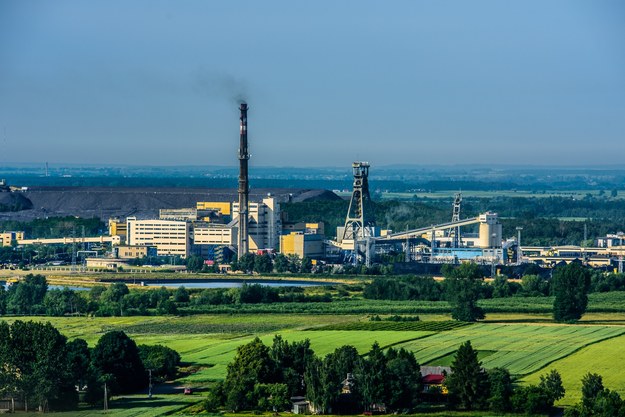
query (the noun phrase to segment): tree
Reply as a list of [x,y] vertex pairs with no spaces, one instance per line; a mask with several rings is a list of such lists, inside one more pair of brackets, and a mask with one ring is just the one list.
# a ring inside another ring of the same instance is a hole
[[115,282],[108,287],[100,296],[101,308],[107,308],[113,312],[119,311],[119,315],[123,316],[124,301],[124,297],[129,294],[129,290],[126,284],[122,282]]
[[92,352],[92,363],[102,377],[111,376],[111,383],[109,387],[113,393],[118,394],[132,393],[147,386],[147,377],[143,363],[140,358],[138,349],[134,341],[127,336],[123,331],[112,331],[103,335],[99,340]]
[[557,370],[551,370],[546,376],[541,374],[540,379],[539,387],[546,393],[549,403],[551,408],[556,401],[564,397],[565,391],[563,386],[561,377]]
[[512,379],[509,371],[504,368],[493,368],[488,371],[488,380],[490,388],[490,395],[488,399],[488,406],[490,410],[498,412],[506,412],[511,410],[511,399],[513,392],[513,388]]
[[[347,345],[336,349],[333,353],[329,354],[322,360],[314,356],[306,368],[304,378],[306,389],[306,396],[317,409],[322,413],[326,413],[331,411],[336,408],[338,399],[341,392],[342,382],[346,377],[348,373],[353,373],[357,370],[361,369],[361,359],[356,349],[352,346]],[[351,394],[357,399],[359,395],[357,386],[354,386]]]
[[286,384],[278,383],[274,383],[270,384],[255,384],[253,394],[257,402],[258,409],[267,411],[272,410],[278,412],[287,410],[290,405],[290,398],[288,386]]
[[227,366],[227,375],[224,381],[224,390],[226,394],[226,405],[228,409],[235,411],[252,408],[255,404],[253,396],[254,386],[258,383],[271,383],[275,373],[275,364],[270,356],[268,346],[267,348],[257,336],[254,340],[247,344],[238,347],[236,355],[233,361]]
[[262,274],[271,273],[273,270],[273,263],[270,256],[266,254],[254,257],[254,264],[253,268],[256,273]]
[[160,345],[138,345],[139,356],[143,363],[145,369],[152,370],[152,376],[165,380],[174,378],[176,375],[177,367],[180,363],[180,355],[173,349]]
[[189,302],[190,298],[189,292],[188,291],[184,286],[180,286],[175,290],[174,295],[174,301],[180,303],[184,303]]
[[385,392],[385,388],[387,376],[387,360],[382,350],[376,341],[372,347],[367,356],[362,360],[360,370],[358,374],[360,385],[360,391],[362,395],[364,406],[367,411],[372,404],[380,404],[385,403],[386,397]]
[[78,338],[67,343],[67,361],[72,379],[73,383],[79,387],[81,391],[85,385],[88,378],[89,368],[91,360],[90,356],[90,352],[86,341],[82,339]]
[[587,268],[575,262],[573,262],[565,266],[557,268],[553,276],[553,292],[555,296],[553,307],[553,312],[554,320],[559,322],[574,321],[579,320],[586,310],[588,302],[588,298],[587,294],[590,287],[590,273]]
[[42,410],[47,410],[51,401],[58,400],[68,408],[77,405],[77,396],[73,386],[67,365],[66,340],[50,323],[42,323],[15,321],[10,327],[4,323],[0,325],[0,361],[3,365],[0,377],[3,394],[13,397],[20,393],[24,399],[26,408],[33,403]]
[[302,393],[302,384],[306,367],[315,354],[310,347],[310,341],[307,339],[290,343],[286,341],[280,336],[276,335],[273,340],[273,343],[270,352],[271,357],[275,363],[277,372],[277,380],[286,384],[289,388],[290,395],[293,396]]
[[289,261],[287,257],[284,254],[281,253],[277,254],[274,260],[274,266],[275,270],[279,273],[283,273],[288,272],[289,265]]
[[300,272],[303,273],[310,273],[312,270],[313,265],[311,259],[307,257],[303,257],[301,261],[300,268]]
[[[240,270],[244,272],[251,272],[254,270],[255,260],[255,255],[251,253],[241,255],[238,260],[236,262],[236,269]],[[235,269],[234,267],[233,265],[233,269]]]
[[582,381],[582,405],[583,409],[587,412],[591,412],[594,406],[595,401],[600,392],[603,391],[604,388],[601,375],[594,373],[588,373],[583,376]]
[[449,391],[450,399],[465,409],[484,408],[488,394],[488,383],[486,375],[477,356],[477,352],[473,348],[469,340],[461,345],[457,351],[451,366],[451,374],[446,377],[445,383]]
[[387,387],[387,404],[390,409],[395,410],[411,409],[415,406],[422,389],[420,367],[413,353],[402,348],[397,351],[392,348],[388,348],[386,356],[386,373],[387,375],[385,383]]
[[37,313],[43,310],[43,303],[48,287],[45,276],[29,274],[25,276],[23,281],[17,282],[10,286],[7,295],[7,311],[11,313],[23,315]]
[[473,322],[484,318],[483,310],[476,305],[480,295],[480,289],[482,284],[483,274],[479,266],[473,263],[465,263],[453,269],[447,268],[443,271],[445,278],[445,290],[447,298],[452,308],[452,318],[460,321]]
[[522,283],[521,283],[524,293],[529,296],[544,296],[549,295],[549,286],[547,281],[543,279],[538,275],[529,274],[522,277]]
[[605,389],[599,392],[595,400],[593,410],[593,415],[597,417],[612,417],[617,416],[621,417],[625,415],[625,405],[619,394],[616,391],[612,391],[608,389]]
[[187,270],[191,271],[192,272],[200,272],[202,269],[204,264],[204,260],[201,256],[192,255],[187,258],[186,263]]

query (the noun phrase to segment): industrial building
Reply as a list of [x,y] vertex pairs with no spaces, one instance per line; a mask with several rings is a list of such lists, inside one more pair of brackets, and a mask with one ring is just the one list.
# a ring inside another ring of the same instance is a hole
[[164,220],[148,219],[150,220],[139,220],[134,217],[129,217],[127,220],[127,244],[131,246],[156,246],[158,256],[176,256],[187,257],[189,253],[191,244],[190,235],[191,227],[191,223],[186,221]]
[[[193,253],[210,259],[219,247],[229,247],[232,251],[236,248],[240,228],[239,221],[239,203],[215,202],[198,202],[196,208],[166,209],[160,210],[160,219],[138,219],[134,217],[127,218],[124,224],[118,219],[109,219],[109,233],[119,236],[124,236],[128,247],[147,246],[156,246],[158,256],[171,255],[186,257]],[[264,250],[274,251],[278,249],[282,227],[280,204],[275,197],[268,196],[261,201],[249,203],[248,218],[249,253]],[[223,222],[233,217],[229,223]],[[137,257],[144,256],[137,252]]]
[[[260,250],[276,250],[279,245],[279,239],[282,229],[281,211],[280,206],[276,198],[269,196],[258,202],[251,202],[247,211],[248,224],[247,224],[249,252],[256,252]],[[239,223],[240,212],[239,211],[239,203],[233,203],[233,222],[239,226],[238,232],[241,233],[242,229]]]
[[7,246],[11,246],[11,245],[14,240],[16,242],[20,240],[24,239],[24,232],[22,231],[6,231],[8,232],[4,232],[0,233],[0,247]]
[[109,236],[118,236],[122,242],[126,242],[127,230],[127,225],[126,221],[118,218],[111,218],[108,222],[108,232]]
[[287,255],[295,255],[301,258],[321,259],[325,258],[325,251],[324,236],[319,234],[304,233],[298,232],[292,232],[289,234],[280,236],[280,253]]
[[112,248],[112,254],[114,258],[123,259],[128,259],[145,258],[154,257],[158,256],[157,247],[155,246],[139,246],[119,245]]

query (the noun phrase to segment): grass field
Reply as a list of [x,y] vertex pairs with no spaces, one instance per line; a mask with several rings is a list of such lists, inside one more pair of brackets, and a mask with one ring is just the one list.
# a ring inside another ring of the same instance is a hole
[[625,336],[621,336],[588,346],[566,357],[551,364],[544,370],[527,376],[522,380],[527,383],[538,383],[540,374],[555,369],[561,374],[566,391],[566,397],[559,402],[560,405],[571,405],[581,400],[581,379],[587,372],[602,374],[604,386],[618,392],[621,396],[625,396],[625,372],[624,368],[625,360]]
[[552,362],[567,356],[584,346],[605,339],[625,334],[625,327],[603,326],[520,324],[476,324],[451,331],[441,332],[424,339],[412,341],[398,345],[414,352],[419,362],[423,364],[444,365],[448,363],[448,355],[452,354],[462,342],[470,340],[474,348],[480,351],[493,352],[482,358],[485,368],[502,367],[508,368],[512,374],[524,375],[537,371]]
[[[198,337],[191,339],[184,335],[184,340],[175,340],[175,338],[154,336],[146,337],[140,336],[135,338],[142,343],[159,343],[167,345],[179,351],[183,359],[205,367],[198,372],[187,378],[186,381],[196,383],[219,379],[223,379],[226,375],[226,365],[233,360],[237,347],[250,341],[254,338],[250,336],[227,340],[213,340],[209,342],[206,338]],[[367,353],[373,343],[377,341],[382,347],[395,345],[400,343],[425,337],[435,333],[422,331],[407,331],[403,332],[391,331],[363,332],[339,331],[314,331],[288,330],[280,333],[285,340],[296,341],[307,339],[311,339],[311,346],[317,355],[323,356],[344,345],[352,345],[362,354]],[[266,334],[259,337],[265,344],[270,345],[275,334]]]
[[[201,400],[199,394],[189,396],[172,394],[167,395],[153,396],[150,400],[144,395],[135,395],[112,399],[109,404],[109,411],[105,411],[100,409],[83,409],[75,411],[61,412],[54,412],[52,415],[59,417],[87,417],[104,416],[127,417],[156,417],[160,416],[171,415],[186,408],[190,405]],[[20,412],[15,414],[25,417],[30,417],[41,416],[43,413],[35,412],[26,413]]]
[[[296,315],[286,314],[250,315],[201,315],[181,317],[138,317],[104,318],[67,317],[61,318],[39,317],[22,317],[23,320],[49,321],[69,338],[83,337],[92,347],[107,330],[124,330],[140,344],[162,344],[179,351],[183,361],[197,371],[177,383],[198,387],[225,377],[227,364],[234,358],[237,347],[259,336],[265,344],[270,345],[275,334],[281,334],[285,340],[294,341],[309,338],[316,353],[322,356],[345,344],[354,345],[361,354],[365,354],[376,340],[383,347],[394,346],[412,350],[421,364],[449,365],[458,346],[466,340],[471,341],[485,367],[506,367],[514,374],[523,376],[522,383],[536,383],[539,375],[556,368],[562,375],[568,393],[561,404],[569,405],[579,400],[580,378],[588,371],[597,372],[604,376],[605,385],[625,395],[625,336],[625,313],[610,313],[596,312],[585,315],[584,321],[593,324],[561,325],[552,323],[549,314],[510,313],[494,313],[488,316],[492,322],[458,326],[445,314],[421,315],[421,322],[372,322],[365,315]],[[168,396],[157,409],[138,397],[114,402],[116,410],[108,413],[124,417],[139,416],[157,416],[163,413],[172,413],[186,406],[186,402],[201,400],[198,393],[195,398]],[[85,410],[72,413],[59,413],[65,417],[84,417],[102,414],[98,411]]]

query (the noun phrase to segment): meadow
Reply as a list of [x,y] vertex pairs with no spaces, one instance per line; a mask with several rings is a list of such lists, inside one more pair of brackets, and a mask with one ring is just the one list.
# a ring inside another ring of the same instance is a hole
[[566,392],[565,398],[559,401],[558,405],[572,405],[581,400],[581,379],[588,372],[600,374],[603,378],[603,383],[605,387],[618,392],[621,396],[625,396],[625,370],[623,364],[625,364],[625,335],[584,347],[572,354],[552,363],[542,370],[528,375],[521,380],[525,383],[538,383],[540,374],[556,369],[561,374]]
[[[521,383],[535,383],[541,374],[556,368],[562,375],[567,393],[561,404],[569,405],[579,400],[580,378],[588,371],[601,373],[604,377],[605,385],[625,395],[625,354],[621,347],[625,344],[625,313],[587,313],[580,324],[566,325],[552,323],[549,314],[529,314],[493,313],[487,322],[467,325],[449,321],[447,314],[421,315],[421,321],[411,322],[371,321],[368,315],[306,315],[274,314],[200,315],[180,317],[114,317],[110,318],[76,317],[22,317],[21,320],[49,321],[69,338],[83,337],[92,347],[107,330],[124,330],[140,344],[163,344],[176,350],[181,354],[184,365],[194,372],[175,383],[200,388],[225,377],[227,366],[236,353],[236,348],[258,336],[265,344],[271,344],[273,337],[277,334],[290,341],[310,339],[312,347],[318,355],[324,355],[345,344],[354,345],[361,354],[365,354],[376,340],[382,347],[402,347],[414,352],[420,363],[445,366],[451,363],[456,347],[470,339],[486,369],[502,365],[521,378]],[[5,318],[10,322],[17,318]],[[199,393],[194,399],[201,400]]]

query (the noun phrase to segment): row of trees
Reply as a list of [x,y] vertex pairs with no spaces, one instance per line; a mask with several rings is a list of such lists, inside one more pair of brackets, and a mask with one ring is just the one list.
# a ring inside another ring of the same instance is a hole
[[48,290],[48,285],[45,276],[28,274],[22,280],[11,285],[6,291],[0,286],[0,314],[28,315],[41,314],[52,316],[60,316],[78,314],[90,314],[101,316],[145,315],[151,313],[162,314],[177,314],[180,307],[199,307],[205,305],[251,304],[285,302],[331,302],[332,298],[329,293],[307,295],[301,287],[270,287],[257,284],[245,284],[239,288],[193,290],[192,294],[184,286],[174,290],[163,287],[150,290],[130,290],[124,282],[115,282],[108,286],[94,286],[88,291],[75,291],[69,288]]
[[[238,348],[235,358],[229,365],[226,379],[211,390],[205,402],[205,408],[212,413],[222,407],[233,411],[252,410],[268,410],[281,411],[290,406],[289,398],[298,395],[305,396],[317,413],[354,414],[369,410],[385,408],[387,412],[392,411],[408,412],[415,409],[424,399],[445,398],[439,394],[432,397],[432,391],[424,392],[419,365],[412,352],[390,348],[384,352],[376,342],[367,355],[362,357],[353,346],[343,346],[322,358],[316,356],[310,347],[309,340],[290,343],[276,335],[272,346],[265,346],[259,338]],[[555,371],[542,376],[538,385],[516,386],[509,372],[502,368],[484,370],[468,340],[460,346],[451,365],[451,372],[445,377],[444,384],[448,390],[448,404],[451,408],[470,410],[491,410],[497,412],[524,412],[530,414],[550,411],[555,401],[565,396],[560,375]]]
[[[579,320],[586,310],[588,303],[588,293],[592,287],[591,271],[576,262],[557,267],[550,282],[537,275],[524,276],[521,284],[510,282],[505,277],[498,277],[490,284],[485,284],[483,270],[476,264],[466,263],[456,267],[445,265],[442,271],[445,277],[445,281],[439,282],[430,277],[380,278],[376,279],[363,290],[364,298],[377,299],[408,300],[424,300],[429,301],[448,300],[452,308],[452,318],[462,321],[474,321],[484,318],[483,310],[476,303],[482,298],[515,296],[520,294],[531,296],[552,294],[554,298],[553,316],[556,321],[564,322]],[[610,285],[619,290],[621,283],[625,284],[625,279],[619,274],[613,274],[616,284],[608,284],[608,280],[603,278],[596,280],[596,287],[605,288]]]
[[0,321],[0,396],[23,402],[25,410],[34,407],[44,411],[50,409],[72,409],[78,405],[78,391],[84,391],[86,401],[96,404],[103,400],[105,384],[110,395],[135,392],[147,386],[148,381],[145,369],[153,369],[153,375],[160,378],[174,377],[180,358],[177,352],[163,346],[139,346],[123,332],[117,331],[107,333],[102,336],[94,348],[90,349],[84,340],[76,339],[69,342],[49,323],[15,321],[12,325]]

